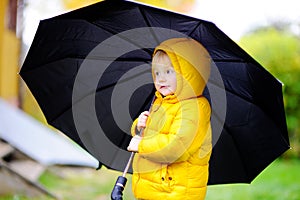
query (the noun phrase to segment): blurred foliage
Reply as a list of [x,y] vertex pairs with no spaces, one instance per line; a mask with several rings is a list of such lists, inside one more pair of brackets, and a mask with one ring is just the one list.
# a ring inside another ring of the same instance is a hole
[[286,116],[290,140],[292,150],[288,151],[286,156],[300,158],[300,103],[299,105],[300,99],[300,38],[287,29],[279,28],[275,26],[271,26],[258,29],[242,37],[239,44],[272,74],[284,84],[283,90]]
[[102,1],[100,0],[62,0],[63,4],[67,10],[72,10],[80,8],[86,6]]
[[185,13],[191,10],[194,5],[196,1],[197,0],[137,0],[138,2],[147,3],[147,4],[162,8],[171,10],[179,12]]
[[[137,0],[135,1],[145,3],[147,4],[166,9],[175,10],[173,11],[183,12],[185,13],[191,10],[194,5],[196,1],[197,0]],[[70,9],[72,10],[95,3],[102,1],[103,0],[62,0],[63,3],[66,9]]]

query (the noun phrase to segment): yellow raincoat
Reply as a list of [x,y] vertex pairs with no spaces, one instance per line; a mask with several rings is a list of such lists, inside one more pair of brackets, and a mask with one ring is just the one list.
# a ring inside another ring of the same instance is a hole
[[[156,92],[156,98],[152,106],[143,134],[143,138],[138,147],[138,152],[135,156],[133,163],[133,168],[132,187],[135,197],[139,199],[156,200],[166,200],[170,199],[175,200],[200,200],[205,198],[208,176],[208,165],[212,149],[210,120],[211,108],[206,98],[201,96],[210,73],[210,59],[209,55],[203,46],[194,40],[185,38],[174,38],[161,43],[154,51],[161,50],[167,53],[176,72],[177,86],[175,93],[164,97],[158,92]],[[132,126],[132,135],[136,134],[135,129],[138,120],[135,120]]]

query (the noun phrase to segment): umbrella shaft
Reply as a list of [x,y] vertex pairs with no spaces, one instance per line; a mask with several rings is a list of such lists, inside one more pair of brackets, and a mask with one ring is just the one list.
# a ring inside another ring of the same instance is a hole
[[[126,177],[126,175],[128,171],[132,161],[135,154],[135,152],[131,152],[131,154],[126,166],[123,172],[122,176],[125,177]],[[152,107],[152,106],[155,99],[155,95],[152,99],[151,104],[149,110],[150,112]],[[141,136],[144,129],[145,128],[141,128],[141,129],[137,135]]]
[[121,176],[125,177],[127,172],[128,172],[129,168],[135,153],[133,152],[131,152],[131,154],[126,166],[126,167],[123,172],[123,175]]

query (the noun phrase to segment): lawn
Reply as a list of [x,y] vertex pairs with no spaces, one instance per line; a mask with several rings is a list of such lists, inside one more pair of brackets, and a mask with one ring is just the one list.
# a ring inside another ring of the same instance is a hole
[[[241,184],[223,185],[209,186],[206,200],[234,200],[238,199],[247,200],[300,200],[300,160],[287,160],[289,161],[276,160],[266,169],[250,184]],[[41,183],[53,193],[65,200],[106,200],[110,199],[110,193],[114,185],[116,179],[121,173],[105,169],[102,169],[98,171],[92,169],[78,168],[53,167],[40,178]],[[134,199],[131,190],[130,174],[127,179],[129,179],[124,193],[124,199],[129,200]],[[15,196],[0,197],[0,199],[25,200],[35,198],[29,198],[19,195],[13,195]],[[50,198],[44,197],[39,197],[35,199],[41,199],[50,200]]]
[[285,161],[277,160],[268,167],[250,184],[241,184],[225,185],[209,186],[206,200],[234,200],[238,199],[243,200],[300,200],[300,160],[291,160]]

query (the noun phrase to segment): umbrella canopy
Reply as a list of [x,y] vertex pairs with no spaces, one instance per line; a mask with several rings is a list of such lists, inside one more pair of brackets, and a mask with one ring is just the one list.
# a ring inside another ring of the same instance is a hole
[[156,8],[128,1],[111,1],[102,2],[70,12],[65,14],[41,21],[20,73],[39,104],[49,124],[60,130],[97,158],[106,167],[117,170],[123,170],[130,155],[126,148],[131,138],[129,134],[132,121],[141,112],[148,109],[154,95],[154,91],[150,64],[153,50],[158,44],[167,39],[177,37],[190,37],[200,42],[208,51],[212,59],[212,72],[205,93],[212,106],[213,150],[210,162],[209,184],[232,183],[249,183],[266,167],[275,159],[289,148],[289,142],[284,109],[281,83],[277,80],[250,56],[211,22]]

